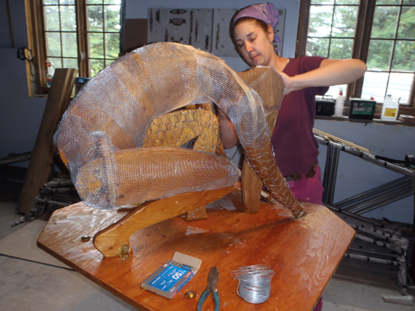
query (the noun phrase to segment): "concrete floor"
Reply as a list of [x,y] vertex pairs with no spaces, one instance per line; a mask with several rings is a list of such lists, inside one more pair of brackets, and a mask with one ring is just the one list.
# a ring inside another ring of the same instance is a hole
[[[3,255],[0,248],[0,311],[29,311],[33,310],[52,311],[74,311],[115,310],[120,311],[136,309],[75,271],[66,268],[54,266]],[[404,306],[382,302],[381,295],[399,295],[399,289],[396,283],[395,271],[387,266],[348,259],[344,259],[326,289],[323,296],[324,305],[322,310],[327,311],[415,311],[415,306]],[[5,188],[4,184],[0,184],[0,219],[0,240],[21,229],[26,223],[12,228],[9,226],[22,216],[15,214],[18,191]],[[15,245],[16,249],[22,245]]]

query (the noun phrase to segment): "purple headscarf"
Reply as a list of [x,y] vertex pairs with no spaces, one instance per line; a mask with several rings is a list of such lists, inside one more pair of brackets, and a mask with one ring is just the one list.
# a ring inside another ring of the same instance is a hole
[[[235,26],[236,21],[242,18],[247,17],[255,18],[264,22],[268,25],[271,25],[273,29],[277,25],[279,18],[279,13],[274,7],[273,3],[263,3],[259,4],[253,5],[240,10],[235,16],[233,20],[233,26]],[[278,43],[282,41],[278,36],[274,34],[274,41]]]

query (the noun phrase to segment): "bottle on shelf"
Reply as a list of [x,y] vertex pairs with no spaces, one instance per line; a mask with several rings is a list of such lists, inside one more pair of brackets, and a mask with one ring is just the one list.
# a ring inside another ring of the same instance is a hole
[[51,87],[51,85],[54,73],[54,65],[52,61],[47,60],[45,63],[46,63],[47,72],[46,75],[46,80],[48,87]]
[[381,116],[381,120],[388,121],[396,121],[398,115],[399,107],[399,103],[394,100],[393,99],[391,95],[387,95],[384,100],[382,110]]
[[343,116],[344,103],[345,99],[343,95],[343,91],[341,88],[339,91],[339,95],[337,97],[335,107],[335,116]]

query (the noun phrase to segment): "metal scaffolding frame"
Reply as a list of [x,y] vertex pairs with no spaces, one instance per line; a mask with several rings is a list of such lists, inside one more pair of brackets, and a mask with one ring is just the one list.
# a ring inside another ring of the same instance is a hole
[[[410,305],[414,304],[414,297],[408,294],[408,288],[412,288],[408,270],[408,263],[410,259],[410,249],[415,239],[415,168],[401,160],[394,164],[383,157],[377,156],[366,149],[315,129],[314,134],[319,144],[327,146],[327,155],[323,180],[324,191],[323,196],[323,204],[354,228],[357,233],[348,250],[345,257],[393,266],[397,268],[397,276],[402,295],[382,297],[385,301],[401,304]],[[396,172],[405,176],[335,203],[334,198],[339,160],[341,151],[348,153],[371,163]],[[414,218],[412,224],[405,227],[405,225],[387,220],[374,220],[361,215],[365,213],[410,196],[413,196]],[[404,237],[402,233],[403,229],[410,230],[410,234]]]

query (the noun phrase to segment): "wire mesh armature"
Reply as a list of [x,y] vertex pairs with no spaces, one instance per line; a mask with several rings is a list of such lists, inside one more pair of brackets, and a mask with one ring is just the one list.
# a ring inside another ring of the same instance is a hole
[[234,124],[241,143],[252,166],[276,199],[292,210],[295,216],[301,216],[303,210],[293,196],[275,164],[262,101],[258,94],[245,84],[242,79],[219,58],[190,46],[173,43],[157,43],[140,48],[119,59],[100,73],[79,92],[64,115],[55,137],[55,142],[69,169],[75,186],[85,203],[96,208],[110,209],[174,195],[180,193],[216,189],[234,185],[238,176],[237,169],[231,161],[220,156],[204,152],[179,148],[142,148],[146,131],[155,118],[185,106],[207,102],[213,102],[226,113]]

